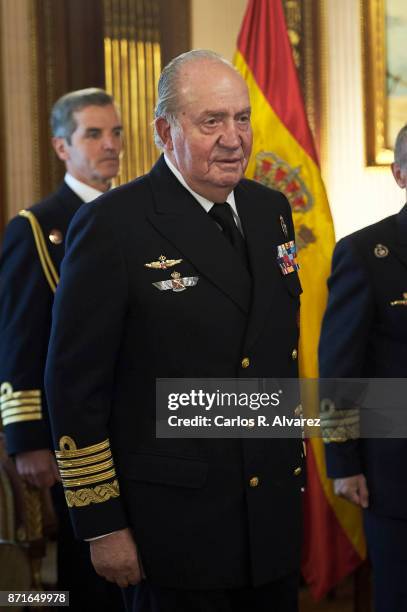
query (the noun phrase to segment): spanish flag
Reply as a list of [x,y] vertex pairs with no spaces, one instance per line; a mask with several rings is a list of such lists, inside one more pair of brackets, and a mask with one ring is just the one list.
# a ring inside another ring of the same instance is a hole
[[[327,300],[326,280],[329,274],[332,251],[335,242],[332,220],[311,132],[307,121],[297,73],[287,32],[281,0],[249,0],[238,40],[235,64],[247,83],[250,93],[253,118],[254,147],[246,175],[282,192],[287,196],[293,212],[300,269],[299,274],[304,291],[301,302],[300,369],[302,378],[318,378],[317,350],[321,323]],[[331,484],[326,475],[323,445],[319,438],[307,441],[307,487],[304,504],[305,516],[303,561],[302,568],[305,580],[309,583],[313,596],[317,599],[322,597],[345,576],[356,568],[366,556],[360,510],[334,495]]]

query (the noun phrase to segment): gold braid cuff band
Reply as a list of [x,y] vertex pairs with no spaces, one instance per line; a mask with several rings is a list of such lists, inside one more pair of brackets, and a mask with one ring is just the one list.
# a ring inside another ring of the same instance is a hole
[[333,442],[338,443],[342,443],[350,440],[354,440],[360,438],[360,417],[358,408],[342,409],[335,409],[334,403],[330,401],[321,412],[321,430],[324,443],[328,444]]
[[114,480],[114,481],[102,484],[95,487],[79,489],[74,491],[70,490],[65,491],[65,496],[68,507],[84,507],[94,503],[102,503],[108,501],[109,499],[119,497],[120,493],[118,480]]

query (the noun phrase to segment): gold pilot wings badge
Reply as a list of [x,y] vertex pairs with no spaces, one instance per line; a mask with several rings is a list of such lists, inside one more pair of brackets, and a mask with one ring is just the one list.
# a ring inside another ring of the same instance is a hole
[[174,271],[171,275],[171,279],[161,281],[152,283],[157,289],[162,290],[171,290],[175,292],[183,291],[189,287],[192,287],[196,285],[200,277],[181,277],[180,272]]
[[180,259],[169,259],[164,255],[160,255],[160,256],[157,261],[150,262],[148,263],[144,263],[145,267],[152,269],[161,269],[165,270],[166,269],[174,266],[182,262],[184,260]]

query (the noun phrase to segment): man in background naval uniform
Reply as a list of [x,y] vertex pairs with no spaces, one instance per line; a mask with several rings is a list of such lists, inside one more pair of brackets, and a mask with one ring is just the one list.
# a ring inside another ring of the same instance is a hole
[[[119,159],[122,146],[122,130],[120,117],[112,97],[102,89],[91,88],[68,93],[58,100],[52,109],[51,122],[53,138],[52,143],[58,157],[66,164],[65,180],[55,192],[42,201],[21,212],[9,224],[5,233],[0,265],[0,400],[2,422],[6,437],[8,453],[14,456],[18,472],[27,484],[40,489],[52,487],[54,502],[59,520],[58,551],[58,587],[71,591],[71,608],[82,610],[87,598],[101,609],[112,609],[105,601],[109,596],[108,590],[93,570],[86,545],[75,540],[64,500],[50,435],[47,405],[43,387],[44,371],[51,324],[51,316],[54,293],[59,280],[60,265],[64,254],[66,233],[72,217],[84,202],[91,201],[109,189],[112,180],[119,172]],[[115,594],[112,589],[112,603],[120,597],[120,591]]]
[[[321,377],[338,378],[405,378],[407,374],[407,204],[399,213],[354,233],[339,241],[334,251],[331,276],[329,280],[329,300],[322,328],[319,355]],[[328,475],[333,478],[336,493],[363,508],[368,547],[373,569],[375,612],[407,612],[407,486],[406,481],[407,439],[364,439],[339,443],[331,443],[326,446]],[[407,189],[407,125],[399,132],[395,146],[395,161],[391,166],[396,183],[403,189]]]
[[46,386],[58,461],[76,534],[90,541],[92,559],[98,574],[126,588],[127,608],[139,612],[223,612],[296,611],[301,532],[302,444],[297,439],[162,439],[155,436],[155,385],[157,377],[297,377],[299,287],[291,212],[285,196],[243,177],[252,146],[249,94],[245,82],[230,63],[211,51],[195,50],[173,59],[160,76],[155,126],[157,140],[164,153],[150,173],[81,208],[71,226],[55,304],[46,375]]

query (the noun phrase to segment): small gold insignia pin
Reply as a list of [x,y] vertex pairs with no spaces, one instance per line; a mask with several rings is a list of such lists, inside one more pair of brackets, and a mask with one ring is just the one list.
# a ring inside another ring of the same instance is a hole
[[403,306],[407,306],[407,292],[403,292],[403,294],[402,295],[403,299],[391,301],[390,304],[392,306],[397,306],[399,305]]
[[150,262],[148,263],[144,263],[145,267],[152,269],[164,269],[164,270],[170,267],[172,267],[182,262],[184,260],[180,259],[167,259],[167,257],[161,254],[157,261]]
[[389,249],[384,245],[379,243],[375,246],[374,251],[374,255],[378,258],[383,258],[388,256],[389,252]]
[[49,235],[49,239],[52,244],[57,245],[61,244],[63,241],[63,236],[61,231],[57,229],[52,229]]
[[288,232],[286,224],[284,219],[282,215],[280,215],[280,221],[281,227],[285,237],[288,238]]

